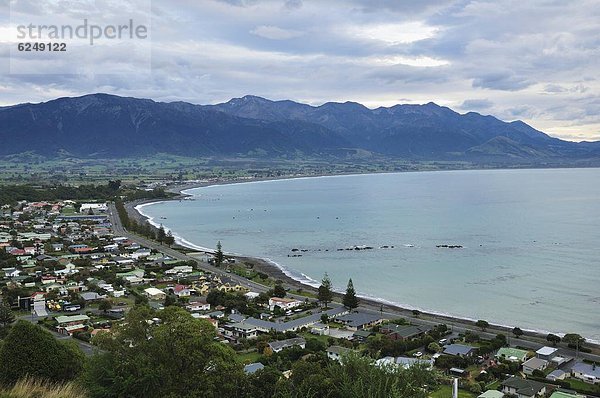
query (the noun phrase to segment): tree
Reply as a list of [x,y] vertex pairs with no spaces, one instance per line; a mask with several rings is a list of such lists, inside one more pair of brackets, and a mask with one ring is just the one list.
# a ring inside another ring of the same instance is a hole
[[331,302],[333,295],[331,282],[329,278],[327,273],[325,273],[320,285],[318,289],[318,299],[321,304],[325,307],[327,307],[327,304]]
[[167,230],[166,236],[164,240],[165,244],[166,244],[170,247],[174,244],[175,240],[175,239],[172,234],[170,230],[168,232]]
[[3,327],[5,327],[13,322],[14,322],[15,318],[14,314],[11,309],[9,305],[3,301],[0,301],[0,323],[1,323]]
[[489,323],[487,321],[483,320],[479,320],[474,324],[478,327],[483,331],[484,331],[489,327]]
[[215,261],[215,265],[216,267],[220,267],[224,260],[224,255],[222,249],[221,243],[222,242],[218,241],[216,249],[214,256]]
[[107,313],[111,308],[112,310],[112,305],[110,301],[105,299],[106,300],[102,300],[99,304],[99,310],[104,311],[102,312]]
[[343,305],[347,308],[351,310],[358,307],[359,303],[353,284],[352,280],[350,277],[347,287],[346,292],[343,298]]
[[546,338],[546,340],[552,344],[554,346],[556,346],[559,342],[560,344],[561,339],[559,336],[552,334],[548,334]]
[[175,306],[177,303],[177,299],[175,295],[171,294],[167,294],[164,301],[164,307]]
[[513,327],[512,333],[518,338],[525,334],[524,333],[519,327],[515,327],[514,329]]
[[[216,330],[207,320],[195,319],[183,309],[176,307],[168,307],[158,313],[148,307],[134,307],[127,315],[123,323],[113,327],[113,333],[100,333],[93,340],[103,352],[90,358],[89,364],[81,382],[88,388],[91,397],[145,397],[149,398],[202,397],[244,397],[249,384],[241,366],[231,348],[215,340]],[[147,322],[154,318],[159,318],[161,322]]]
[[85,360],[83,353],[73,341],[66,342],[57,340],[47,331],[38,326],[20,319],[11,329],[0,349],[0,384],[11,385],[26,375],[40,379],[45,379],[57,382],[72,380],[82,371]]
[[427,347],[428,351],[436,353],[441,351],[442,350],[439,344],[435,342],[431,342]]
[[274,297],[284,298],[285,297],[287,293],[285,289],[281,283],[279,282],[277,283],[276,283],[273,289],[272,293]]
[[562,341],[572,348],[581,348],[585,340],[581,335],[573,333],[568,333],[563,336]]
[[162,243],[165,241],[166,235],[165,230],[162,224],[159,227],[159,228],[156,235],[156,240],[161,243]]
[[420,316],[421,312],[419,310],[416,309],[412,310],[413,317],[414,316],[418,318]]

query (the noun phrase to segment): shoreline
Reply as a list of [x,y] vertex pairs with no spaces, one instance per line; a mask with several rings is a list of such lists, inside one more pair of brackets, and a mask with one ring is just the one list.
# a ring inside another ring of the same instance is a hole
[[[214,186],[298,179],[303,178],[320,178],[324,177],[381,174],[403,173],[405,172],[385,172],[383,173],[360,173],[332,174],[309,176],[283,176],[263,178],[248,178],[229,180],[215,180],[182,184],[171,187],[168,191],[177,194],[174,198],[160,200],[154,199],[129,202],[125,205],[129,215],[135,217],[138,222],[145,220],[158,229],[159,224],[139,210],[147,205],[176,200],[183,200],[194,195],[184,192],[193,189]],[[476,330],[475,324],[476,320],[468,317],[441,313],[431,310],[399,304],[386,299],[365,295],[358,294],[362,308],[367,308],[372,311],[379,311],[383,308],[385,312],[392,312],[399,317],[424,319],[464,327]],[[301,273],[302,280],[281,264],[266,258],[247,256],[236,253],[224,253],[228,256],[247,265],[251,265],[254,270],[264,273],[276,280],[280,280],[291,288],[316,294],[318,286],[308,283],[312,281],[316,284],[320,283]],[[522,328],[529,338],[533,337],[541,344],[547,345],[546,336],[550,333],[563,336],[566,332],[554,332],[537,329]],[[214,250],[194,244],[175,234],[176,244],[185,249],[213,254]],[[490,325],[485,331],[506,333],[510,337],[514,326],[493,323],[493,319],[488,321]],[[600,341],[591,340],[586,338],[588,345],[592,347],[592,352],[600,354]],[[343,293],[334,292],[334,298],[339,301],[343,297]],[[450,170],[425,170],[420,172],[452,171]],[[413,315],[413,310],[419,311],[419,316]]]

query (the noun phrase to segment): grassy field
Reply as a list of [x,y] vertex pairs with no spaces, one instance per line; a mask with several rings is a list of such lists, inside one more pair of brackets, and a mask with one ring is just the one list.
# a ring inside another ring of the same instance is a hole
[[[451,386],[447,385],[443,385],[437,390],[430,394],[430,398],[451,398],[452,396],[452,390]],[[476,397],[476,395],[470,392],[462,390],[459,390],[458,394],[459,398],[472,398]]]
[[254,352],[250,352],[246,353],[238,354],[238,357],[242,363],[247,364],[256,362],[260,359],[262,355],[255,351]]

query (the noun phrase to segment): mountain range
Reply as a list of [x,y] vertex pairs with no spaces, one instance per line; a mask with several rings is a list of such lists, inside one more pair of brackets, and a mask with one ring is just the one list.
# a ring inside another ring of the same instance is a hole
[[554,138],[520,121],[504,122],[494,117],[472,112],[461,114],[431,102],[423,105],[399,105],[371,109],[354,102],[337,103],[331,102],[316,107],[288,100],[274,101],[254,96],[247,96],[216,105],[197,105],[184,102],[167,103],[105,94],[91,94],[73,98],[61,98],[38,104],[27,103],[0,108],[0,156],[28,152],[33,152],[50,157],[65,153],[79,157],[116,158],[164,153],[188,156],[255,156],[264,158],[315,156],[345,157],[357,152],[417,160],[524,161],[544,161],[600,158],[600,142],[575,143]]

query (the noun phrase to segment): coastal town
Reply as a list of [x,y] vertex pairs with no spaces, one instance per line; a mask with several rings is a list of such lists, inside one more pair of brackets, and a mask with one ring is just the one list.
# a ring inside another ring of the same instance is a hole
[[[216,341],[233,349],[248,376],[272,367],[289,379],[294,363],[319,355],[341,363],[351,356],[372,358],[374,366],[386,368],[419,366],[436,372],[440,384],[430,391],[430,397],[452,397],[452,380],[458,379],[458,396],[487,398],[518,397],[578,398],[600,396],[600,359],[597,348],[578,335],[529,336],[518,327],[502,332],[482,320],[470,325],[428,316],[417,311],[377,308],[359,300],[350,285],[345,295],[333,292],[326,275],[319,290],[299,288],[269,275],[242,258],[224,255],[220,248],[210,252],[193,251],[177,245],[171,235],[160,227],[151,238],[124,229],[117,205],[109,201],[84,201],[64,199],[53,201],[19,201],[0,208],[0,277],[1,297],[0,324],[5,327],[18,320],[41,326],[59,340],[74,341],[88,357],[99,351],[96,340],[117,330],[134,307],[146,306],[156,314],[170,307],[177,307],[213,326]],[[147,323],[161,323],[160,317],[155,315]]]

